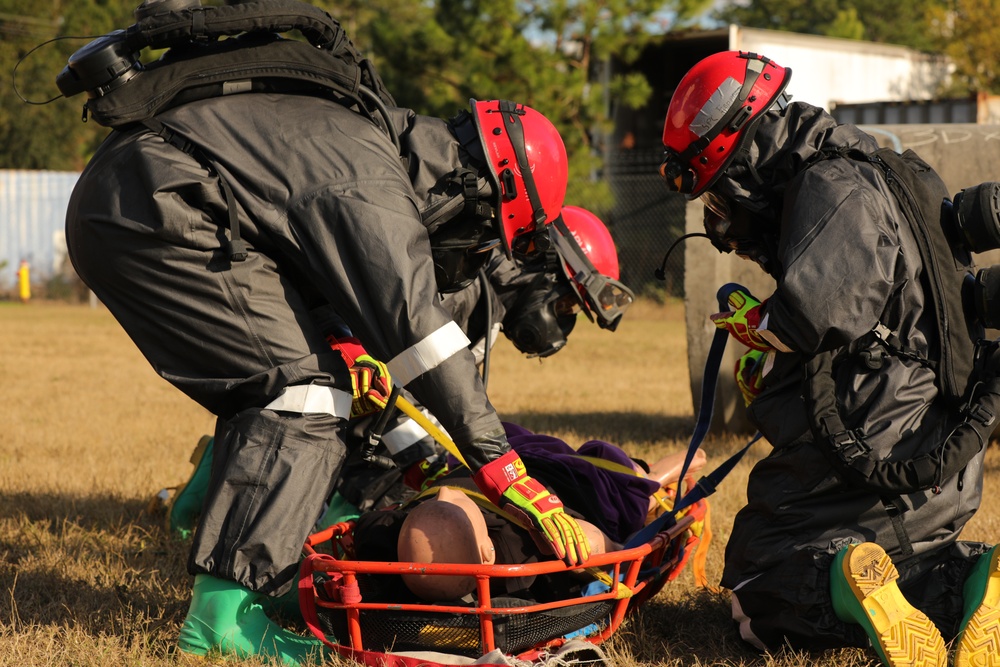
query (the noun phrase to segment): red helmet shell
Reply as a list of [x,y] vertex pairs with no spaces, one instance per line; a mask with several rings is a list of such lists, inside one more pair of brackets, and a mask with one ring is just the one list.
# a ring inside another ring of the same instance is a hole
[[[669,183],[692,199],[703,193],[730,163],[750,122],[768,110],[784,91],[792,71],[756,54],[725,50],[707,57],[696,64],[680,81],[669,103],[662,138],[668,156],[660,171],[680,171],[679,175],[663,173]],[[745,81],[759,71],[749,91],[742,91]],[[728,121],[720,127],[718,123],[728,116]]]
[[603,222],[593,213],[585,209],[574,206],[563,206],[562,211],[562,218],[578,244],[598,272],[617,281],[620,277],[618,255],[611,234]]
[[515,237],[535,232],[539,226],[551,221],[558,215],[564,200],[568,177],[568,164],[565,146],[557,129],[544,115],[524,105],[502,100],[479,101],[472,99],[470,104],[496,196],[494,207],[501,224],[501,238],[509,255]]

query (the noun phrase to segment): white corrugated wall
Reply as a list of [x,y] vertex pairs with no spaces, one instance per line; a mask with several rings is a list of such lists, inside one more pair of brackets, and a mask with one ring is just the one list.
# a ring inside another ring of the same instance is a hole
[[27,260],[30,264],[33,282],[42,280],[60,271],[66,255],[64,228],[66,211],[70,196],[79,176],[77,172],[18,170],[0,170],[0,272],[0,286],[13,284],[20,261]]

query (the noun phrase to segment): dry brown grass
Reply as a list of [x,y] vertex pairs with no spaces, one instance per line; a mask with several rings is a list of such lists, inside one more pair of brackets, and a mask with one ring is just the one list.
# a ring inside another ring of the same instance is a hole
[[[191,579],[185,572],[186,546],[166,538],[159,518],[144,513],[144,506],[155,490],[181,482],[189,472],[188,455],[200,436],[212,430],[212,417],[156,376],[105,310],[34,302],[26,306],[0,303],[0,401],[4,415],[0,450],[0,666],[160,666],[189,662],[173,654],[173,643],[185,612]],[[581,322],[568,348],[544,362],[524,360],[506,342],[496,346],[489,394],[503,417],[576,444],[593,437],[620,443],[636,456],[653,457],[686,447],[694,421],[687,376],[682,306],[639,303],[614,335]],[[747,649],[730,630],[728,596],[697,590],[687,572],[625,623],[607,647],[622,667],[655,665],[838,666],[857,667],[877,663],[871,651],[846,650],[814,655],[792,652],[761,656]],[[722,567],[722,550],[735,513],[745,499],[743,486],[752,461],[767,451],[761,442],[712,497],[714,537],[708,564],[709,580],[718,583]],[[994,542],[1000,534],[1000,510],[987,502],[966,533],[967,538]],[[707,440],[710,468],[743,443],[743,437],[728,436]],[[1000,459],[994,450],[988,458],[987,495],[997,484]]]

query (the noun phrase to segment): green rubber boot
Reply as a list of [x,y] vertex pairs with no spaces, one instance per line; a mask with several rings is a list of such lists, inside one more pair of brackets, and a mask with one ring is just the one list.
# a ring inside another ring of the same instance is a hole
[[168,533],[183,539],[189,538],[195,529],[207,491],[210,477],[214,438],[205,434],[200,440],[189,460],[195,466],[188,481],[179,486],[168,503],[166,520]]
[[284,629],[267,617],[260,603],[262,596],[233,582],[202,574],[195,576],[191,605],[180,632],[178,648],[181,652],[199,656],[215,653],[245,658],[252,656],[267,656],[275,662],[291,667],[322,664],[328,659],[324,645],[318,640],[301,636]]
[[994,546],[991,550],[980,556],[974,565],[964,585],[964,613],[957,641],[954,662],[954,667],[1000,667],[1000,548]]
[[323,516],[317,523],[315,527],[315,532],[319,532],[336,524],[342,522],[355,520],[359,517],[360,513],[357,507],[344,498],[339,492],[334,492]]
[[897,585],[898,573],[891,559],[881,547],[874,543],[851,544],[838,552],[831,567],[830,578],[830,589],[835,613],[843,622],[861,624],[885,667],[946,667],[947,651],[941,634],[930,619],[906,600]]

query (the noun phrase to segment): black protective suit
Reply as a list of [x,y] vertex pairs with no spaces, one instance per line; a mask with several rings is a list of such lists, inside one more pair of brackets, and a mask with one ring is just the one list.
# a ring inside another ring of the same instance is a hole
[[[240,235],[251,247],[246,261],[231,261],[224,249],[229,234],[226,203],[217,176],[197,160],[142,127],[113,132],[88,165],[75,189],[67,215],[67,243],[76,271],[108,307],[159,374],[218,417],[211,483],[188,565],[192,574],[208,573],[268,594],[284,593],[294,576],[301,545],[320,513],[345,457],[343,431],[350,404],[351,385],[347,367],[309,313],[328,302],[375,358],[386,360],[395,382],[406,387],[440,419],[474,470],[508,450],[499,420],[487,398],[466,337],[438,301],[427,231],[457,215],[464,203],[444,177],[471,161],[444,121],[393,109],[404,160],[380,127],[343,106],[314,96],[248,94],[195,101],[163,112],[157,118],[180,137],[197,145],[232,187],[238,206]],[[480,178],[480,191],[488,192],[488,181]]]
[[[835,553],[851,541],[874,541],[886,549],[901,573],[900,588],[909,600],[936,623],[947,640],[955,635],[962,613],[962,586],[968,567],[987,546],[956,541],[960,531],[979,506],[982,488],[982,451],[957,475],[940,481],[940,489],[900,495],[853,486],[838,475],[811,432],[802,395],[804,360],[817,352],[839,349],[861,339],[879,323],[898,334],[905,348],[931,358],[938,341],[918,247],[882,172],[871,163],[842,157],[818,160],[820,150],[853,147],[869,152],[878,148],[874,139],[851,125],[839,125],[822,110],[802,103],[764,114],[749,155],[763,186],[737,161],[711,188],[754,214],[755,238],[771,259],[778,286],[765,304],[762,328],[787,351],[776,354],[762,391],[749,407],[750,418],[775,449],[751,471],[747,505],[737,514],[727,548],[722,585],[733,590],[734,615],[743,638],[761,648],[866,646],[868,641],[860,626],[845,624],[835,617],[829,594],[829,567]],[[875,371],[854,356],[835,369],[836,397],[848,427],[863,430],[876,460],[912,458],[940,444],[959,417],[938,396],[933,369],[907,357],[891,356]]]
[[[404,500],[415,492],[401,481],[409,467],[445,451],[421,426],[401,412],[395,411],[386,423],[380,438],[381,444],[370,453],[374,458],[367,462],[362,452],[378,414],[352,422],[348,440],[350,449],[343,474],[338,482],[337,491],[362,512],[387,506]],[[488,345],[491,349],[499,334],[504,317],[519,301],[524,291],[535,287],[538,273],[544,266],[517,264],[497,249],[483,267],[484,282],[481,276],[460,290],[439,294],[440,301],[471,341],[470,347],[477,365],[482,369]],[[339,338],[352,335],[346,325],[327,308],[314,314],[326,329]],[[442,427],[433,415],[424,410],[425,416],[437,426]],[[405,389],[401,395],[408,401],[415,401]]]

